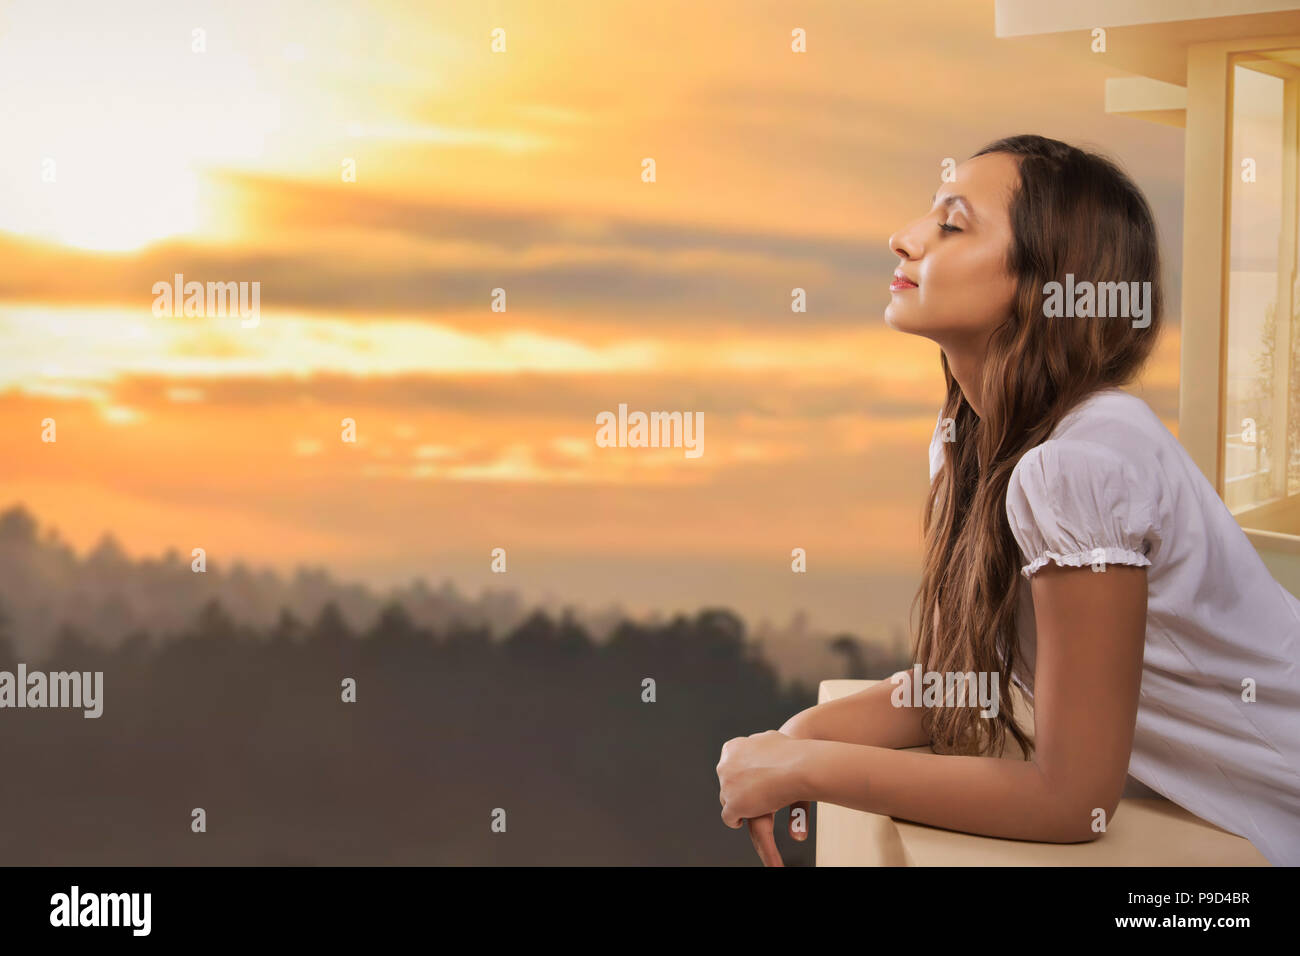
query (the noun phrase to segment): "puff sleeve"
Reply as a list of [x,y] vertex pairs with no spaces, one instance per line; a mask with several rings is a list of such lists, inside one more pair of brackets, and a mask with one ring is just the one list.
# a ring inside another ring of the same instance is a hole
[[1062,439],[1045,442],[1024,454],[1012,472],[1007,491],[1006,509],[1010,527],[1026,562],[1020,572],[1027,578],[1050,561],[1062,566],[1081,567],[1099,563],[1150,566],[1149,554],[1160,537],[1153,482],[1140,480],[1136,467],[1117,451],[1095,442]]

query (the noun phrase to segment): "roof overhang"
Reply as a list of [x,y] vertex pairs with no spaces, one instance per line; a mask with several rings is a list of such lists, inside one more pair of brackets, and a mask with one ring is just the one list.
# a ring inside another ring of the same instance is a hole
[[[1300,3],[1295,0],[1090,0],[995,0],[995,35],[1010,43],[1031,42],[1036,50],[1047,49],[1064,57],[1105,56],[1107,63],[1125,72],[1180,86],[1186,83],[1187,47],[1195,43],[1277,35],[1300,34]],[[1106,29],[1106,54],[1091,53],[1092,30],[1099,27]]]

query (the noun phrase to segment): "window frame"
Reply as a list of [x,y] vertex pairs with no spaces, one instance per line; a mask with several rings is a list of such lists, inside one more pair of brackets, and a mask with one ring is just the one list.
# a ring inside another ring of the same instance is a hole
[[[1230,176],[1236,175],[1232,152],[1232,112],[1234,69],[1239,60],[1270,51],[1300,49],[1300,34],[1194,44],[1188,47],[1187,74],[1188,103],[1185,145],[1182,302],[1179,401],[1179,440],[1222,499],[1224,492],[1226,437],[1226,388],[1231,201]],[[1234,515],[1253,542],[1275,551],[1300,554],[1300,535],[1251,527],[1272,510],[1289,505],[1286,499]]]
[[[1231,161],[1225,165],[1225,208],[1224,231],[1225,253],[1230,260],[1232,225],[1232,186],[1239,171],[1234,155],[1233,140],[1236,68],[1240,66],[1279,78],[1283,83],[1282,128],[1283,148],[1281,245],[1278,251],[1279,266],[1287,257],[1296,262],[1297,216],[1300,211],[1300,170],[1297,166],[1300,144],[1297,116],[1300,111],[1300,68],[1281,61],[1261,61],[1258,54],[1272,52],[1266,51],[1238,51],[1229,55],[1225,144]],[[1274,431],[1289,435],[1289,395],[1298,383],[1291,380],[1291,322],[1284,319],[1295,311],[1294,279],[1288,283],[1286,273],[1279,269],[1276,301],[1278,308],[1274,320],[1278,326],[1274,362],[1283,386],[1272,395],[1273,421],[1283,423]],[[1275,465],[1273,479],[1275,497],[1263,504],[1235,513],[1238,522],[1249,531],[1285,538],[1300,537],[1300,529],[1294,534],[1257,527],[1270,524],[1279,516],[1293,517],[1300,508],[1300,493],[1288,494],[1289,456],[1295,450],[1286,446],[1283,438],[1283,460]],[[1225,395],[1220,407],[1225,416],[1221,436],[1220,455],[1226,457],[1226,403],[1228,326],[1229,318],[1227,305],[1231,279],[1230,268],[1224,274],[1223,359]],[[1219,491],[1222,496],[1227,485],[1221,457]],[[1273,50],[1300,53],[1300,47],[1274,46]]]

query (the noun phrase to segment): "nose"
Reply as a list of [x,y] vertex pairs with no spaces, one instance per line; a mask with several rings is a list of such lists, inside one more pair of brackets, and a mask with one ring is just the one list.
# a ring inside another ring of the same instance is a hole
[[891,235],[888,240],[890,251],[905,260],[912,259],[918,248],[918,244],[912,237],[914,223],[909,225]]

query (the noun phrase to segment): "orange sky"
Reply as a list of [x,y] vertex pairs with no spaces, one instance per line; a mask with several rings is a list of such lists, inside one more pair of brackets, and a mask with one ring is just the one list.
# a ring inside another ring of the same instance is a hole
[[[763,2],[619,4],[604,2],[89,4],[75,17],[22,0],[0,8],[0,276],[0,507],[20,500],[80,549],[111,530],[133,556],[204,546],[214,564],[236,559],[287,568],[304,561],[377,583],[420,577],[667,610],[717,602],[782,619],[804,606],[816,624],[868,632],[902,618],[915,583],[928,440],[942,391],[936,346],[884,328],[892,230],[925,211],[945,156],[962,160],[992,138],[1031,131],[1105,149],[1133,173],[1159,216],[1176,324],[1183,132],[1103,113],[1104,55],[1062,63],[994,37],[992,0],[884,4]],[[595,415],[618,408],[703,411],[706,454],[595,446]],[[179,272],[190,280],[260,282],[260,322],[251,329],[232,316],[155,316],[152,287]],[[1177,326],[1164,337],[1140,392],[1175,427]],[[790,573],[791,548],[808,549],[809,574]],[[509,552],[507,575],[489,575],[493,547]],[[807,289],[808,313],[790,312],[791,288]],[[808,54],[789,52],[794,27],[808,31]],[[340,441],[342,419],[357,421],[357,443]],[[43,419],[57,420],[58,442],[40,441]],[[657,182],[641,182],[642,158],[656,159]],[[492,28],[505,29],[506,52],[491,52]],[[494,288],[506,289],[506,311],[491,310]]]

